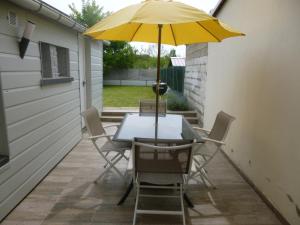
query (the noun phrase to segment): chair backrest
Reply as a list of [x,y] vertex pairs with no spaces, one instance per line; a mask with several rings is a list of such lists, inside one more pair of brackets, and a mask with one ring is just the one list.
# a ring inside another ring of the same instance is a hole
[[171,140],[153,139],[135,138],[133,144],[133,160],[135,173],[141,172],[148,173],[171,173],[188,174],[190,169],[191,163],[192,152],[193,144],[193,140]]
[[[140,100],[140,104],[139,111],[140,115],[147,115],[147,114],[151,115],[155,114],[156,110],[156,101],[151,99],[146,99],[148,100]],[[160,116],[164,116],[166,115],[167,105],[165,100],[160,100],[158,106],[158,113]]]
[[222,111],[220,111],[217,115],[217,116],[212,129],[207,137],[216,140],[221,141],[225,140],[226,137],[228,133],[231,123],[235,118],[232,116]]
[[88,132],[90,136],[95,136],[105,134],[105,131],[100,120],[99,113],[98,115],[98,110],[94,107],[93,106],[91,107],[82,113],[82,115],[84,118],[87,129]]

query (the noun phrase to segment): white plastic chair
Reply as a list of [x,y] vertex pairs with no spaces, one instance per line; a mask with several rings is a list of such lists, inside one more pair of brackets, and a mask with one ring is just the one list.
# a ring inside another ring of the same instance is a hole
[[[112,141],[111,137],[113,136],[106,133],[105,128],[114,127],[119,127],[116,125],[111,125],[104,127],[101,122],[97,109],[95,107],[91,107],[81,114],[84,118],[87,129],[89,136],[88,138],[90,139],[97,150],[106,162],[104,172],[94,181],[97,182],[101,178],[108,172],[113,169],[125,182],[125,177],[116,166],[116,165],[122,158],[129,159],[125,154],[126,150],[131,150],[131,143],[119,142]],[[106,139],[106,141],[100,148],[98,141],[100,139]]]
[[204,143],[199,143],[195,148],[193,158],[193,163],[192,170],[188,178],[188,179],[193,179],[197,181],[198,178],[200,178],[203,184],[208,188],[208,183],[212,188],[216,188],[212,181],[209,179],[207,170],[205,168],[208,164],[215,156],[221,149],[221,147],[226,144],[224,141],[228,133],[230,126],[232,122],[235,118],[228,114],[222,111],[220,111],[217,115],[215,122],[211,131],[197,127],[193,128],[201,133],[202,138],[204,141]]
[[[137,224],[136,223],[137,214],[152,214],[175,215],[182,215],[183,223],[185,225],[185,219],[183,199],[184,189],[183,191],[185,180],[183,176],[189,174],[192,157],[192,153],[193,141],[189,140],[165,140],[143,139],[135,138],[133,145],[133,169],[134,181],[136,185],[136,200],[134,212],[133,225]],[[181,211],[157,210],[145,210],[139,208],[139,202],[140,198],[176,198],[180,199],[181,207]],[[167,195],[141,194],[141,189],[170,189],[179,191],[179,195]],[[169,184],[175,184],[172,186]]]

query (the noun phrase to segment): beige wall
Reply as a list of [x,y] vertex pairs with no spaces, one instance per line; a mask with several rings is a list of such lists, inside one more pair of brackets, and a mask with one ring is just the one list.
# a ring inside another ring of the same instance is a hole
[[208,71],[204,120],[204,127],[211,127],[216,115],[219,110],[223,110],[233,115],[238,119],[233,124],[228,139],[228,144],[225,150],[229,156],[256,185],[292,225],[300,224],[300,128],[300,12],[300,0],[294,0],[283,1],[279,0],[256,0],[248,1],[228,0],[219,14],[220,19],[247,34],[247,37],[229,39],[219,44],[209,44],[208,55]]

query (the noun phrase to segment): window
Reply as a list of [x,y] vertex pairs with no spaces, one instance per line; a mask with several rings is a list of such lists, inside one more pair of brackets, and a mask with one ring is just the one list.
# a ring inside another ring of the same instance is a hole
[[40,42],[40,50],[41,60],[42,76],[41,85],[59,83],[72,81],[73,79],[70,75],[69,49],[62,47],[61,47],[46,43],[42,42]]

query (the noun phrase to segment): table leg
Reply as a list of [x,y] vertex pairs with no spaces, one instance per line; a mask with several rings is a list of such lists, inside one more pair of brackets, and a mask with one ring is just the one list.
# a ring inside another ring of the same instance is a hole
[[122,205],[127,198],[133,188],[133,179],[131,179],[131,181],[129,185],[130,186],[128,186],[126,191],[120,200],[117,205]]

